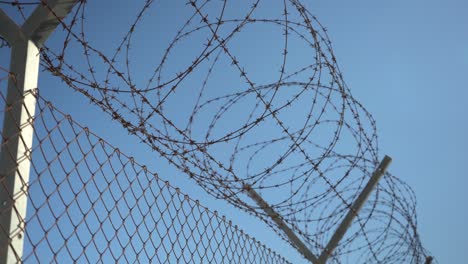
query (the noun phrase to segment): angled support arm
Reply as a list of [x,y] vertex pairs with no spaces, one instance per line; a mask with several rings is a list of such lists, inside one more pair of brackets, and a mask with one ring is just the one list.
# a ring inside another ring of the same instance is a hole
[[280,230],[284,231],[283,232],[289,240],[291,244],[295,246],[300,253],[309,261],[314,264],[317,264],[318,262],[317,258],[287,224],[279,214],[248,184],[244,184],[243,188],[247,194],[251,199],[255,201],[260,208],[270,217]]
[[22,26],[22,30],[27,37],[32,41],[40,48],[43,44],[57,27],[61,22],[71,11],[78,0],[48,0],[46,5],[39,5],[30,16]]
[[294,232],[284,221],[280,215],[248,184],[244,184],[243,188],[248,196],[250,196],[263,211],[270,217],[280,230],[282,230],[289,240],[307,260],[314,264],[325,264],[343,237],[357,215],[378,183],[379,181],[386,171],[392,160],[389,156],[385,156],[362,191],[352,205],[347,214],[335,232],[327,245],[324,249],[319,257],[316,257],[305,244],[299,238]]
[[0,34],[12,47],[16,42],[20,41],[24,41],[26,39],[20,27],[6,14],[4,12],[1,8],[0,11]]
[[357,198],[352,205],[347,214],[335,232],[327,245],[323,251],[319,258],[318,263],[325,264],[328,258],[333,252],[345,234],[347,230],[365,203],[375,187],[376,187],[379,181],[386,171],[392,160],[389,156],[385,156],[358,197]]

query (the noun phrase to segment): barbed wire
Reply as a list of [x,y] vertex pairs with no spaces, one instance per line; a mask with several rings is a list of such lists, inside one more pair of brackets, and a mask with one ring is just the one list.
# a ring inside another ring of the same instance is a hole
[[[376,124],[370,113],[353,96],[343,79],[325,27],[298,0],[232,2],[228,1],[192,0],[182,3],[172,3],[177,9],[174,21],[163,15],[167,8],[162,1],[147,0],[131,4],[140,8],[129,15],[130,24],[111,41],[90,35],[90,2],[78,1],[73,13],[60,23],[64,30],[57,38],[55,45],[42,47],[43,66],[73,89],[88,98],[127,130],[214,196],[259,217],[275,229],[270,218],[246,195],[244,186],[248,185],[259,192],[284,219],[309,245],[314,253],[320,253],[378,164],[379,154]],[[410,187],[393,175],[387,173],[330,259],[330,263],[356,262],[363,263],[423,263],[426,254],[417,234],[416,200]],[[155,29],[146,25],[159,16],[165,25]],[[156,48],[147,46],[152,38],[156,38]],[[28,6],[15,1],[19,11]]]

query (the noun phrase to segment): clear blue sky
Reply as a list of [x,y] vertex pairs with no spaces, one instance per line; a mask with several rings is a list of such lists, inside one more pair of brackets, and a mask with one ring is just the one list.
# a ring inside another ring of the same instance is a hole
[[[418,201],[418,218],[419,230],[424,246],[442,263],[465,263],[468,258],[468,212],[465,208],[468,203],[468,176],[464,167],[468,162],[468,116],[468,92],[466,78],[468,72],[468,3],[460,0],[434,1],[378,1],[362,0],[354,1],[323,0],[319,1],[304,1],[309,9],[328,30],[344,78],[354,95],[373,115],[377,121],[381,153],[390,155],[394,160],[390,168],[391,172],[407,182],[415,190]],[[273,241],[273,235],[264,230],[258,231],[258,225],[238,214],[237,210],[211,199],[163,161],[154,162],[145,147],[134,147],[138,141],[130,138],[118,126],[107,121],[107,117],[99,114],[99,110],[89,107],[88,101],[44,72],[39,79],[42,93],[66,112],[70,112],[78,121],[90,127],[109,141],[158,171],[162,177],[166,175],[184,190],[237,221],[240,226],[263,241]],[[88,36],[93,39],[105,38],[115,33],[116,24],[128,25],[128,21],[118,19],[118,12],[135,12],[136,7],[129,6],[113,6],[113,12],[117,12],[115,16],[105,15],[108,19],[97,25],[95,31],[89,31]],[[100,2],[95,10],[89,10],[91,14],[107,13],[105,4]],[[152,27],[169,27],[156,19]],[[144,55],[161,52],[148,47]],[[275,245],[281,247],[281,242],[270,246],[276,250]],[[115,133],[106,135],[112,129]]]

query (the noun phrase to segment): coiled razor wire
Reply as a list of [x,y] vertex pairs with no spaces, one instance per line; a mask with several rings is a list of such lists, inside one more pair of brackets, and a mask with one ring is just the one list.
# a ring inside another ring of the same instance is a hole
[[[42,49],[43,65],[49,72],[61,79],[70,87],[88,98],[132,134],[195,181],[209,193],[259,217],[272,226],[271,221],[245,193],[244,186],[249,185],[263,196],[268,202],[305,241],[314,253],[321,252],[342,219],[378,164],[379,154],[376,125],[371,115],[352,95],[344,80],[325,29],[299,0],[269,1],[231,1],[223,0],[155,1],[128,1],[118,19],[127,26],[120,32],[111,10],[97,12],[93,2],[79,1],[72,14],[61,22],[63,30],[53,42]],[[410,187],[393,175],[387,173],[331,257],[328,263],[423,263],[426,253],[417,234],[416,200]],[[23,13],[34,2],[2,1]],[[112,25],[108,32],[93,32],[100,22]]]

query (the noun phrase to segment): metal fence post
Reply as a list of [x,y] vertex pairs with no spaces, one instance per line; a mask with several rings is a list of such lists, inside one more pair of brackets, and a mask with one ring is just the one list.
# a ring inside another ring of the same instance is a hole
[[39,49],[51,33],[55,30],[61,19],[69,13],[75,4],[77,0],[58,0],[54,1],[42,1],[21,28],[0,9],[0,34],[7,40],[11,47],[10,75],[7,92],[2,134],[2,142],[0,156],[0,263],[16,263],[21,261],[24,237],[28,186],[33,135],[33,120],[36,104],[36,99],[32,91],[37,88],[39,70],[40,54]]
[[32,118],[34,114],[36,99],[33,94],[26,92],[37,87],[37,82],[39,63],[38,48],[30,41],[23,41],[12,46],[11,65],[11,71],[15,72],[15,76],[9,80],[5,115],[2,134],[3,140],[0,156],[0,164],[1,186],[0,195],[1,207],[0,223],[1,227],[0,234],[1,245],[0,250],[1,263],[12,263],[20,260],[23,246],[24,226],[24,221],[26,213],[27,193],[27,184],[29,179],[30,161],[29,151],[32,146],[33,133]]

